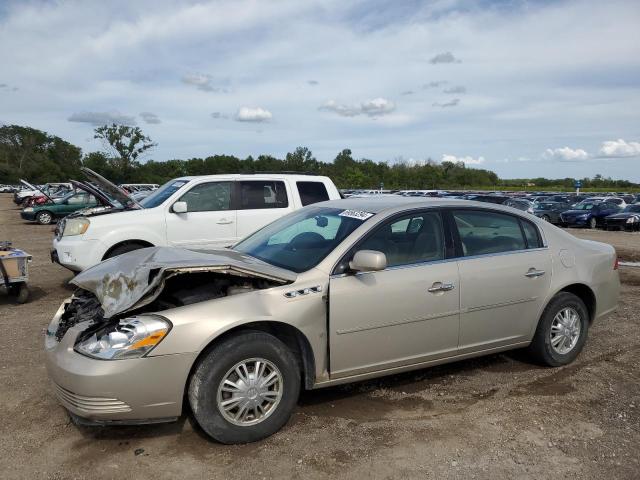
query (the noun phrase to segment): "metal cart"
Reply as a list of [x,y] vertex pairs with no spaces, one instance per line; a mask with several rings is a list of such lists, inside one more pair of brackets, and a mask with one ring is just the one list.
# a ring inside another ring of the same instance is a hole
[[18,303],[25,303],[29,297],[29,290],[27,285],[28,279],[28,264],[32,261],[32,256],[21,250],[11,247],[11,242],[0,242],[0,286],[4,285],[10,295],[15,297]]

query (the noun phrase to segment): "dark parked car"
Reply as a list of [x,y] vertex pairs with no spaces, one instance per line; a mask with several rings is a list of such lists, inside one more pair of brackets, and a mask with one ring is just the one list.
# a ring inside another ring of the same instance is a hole
[[596,202],[589,202],[585,201],[575,205],[568,210],[560,214],[560,224],[563,226],[577,226],[588,227],[594,229],[600,225],[604,225],[604,219],[608,216],[620,212],[621,208],[617,205],[608,201]]
[[640,231],[640,204],[633,204],[626,207],[620,212],[605,217],[604,222],[605,229],[616,229],[635,231]]
[[518,198],[509,198],[503,202],[503,205],[511,207],[532,214],[534,213],[533,202],[526,199]]
[[565,202],[548,201],[544,202],[535,203],[534,210],[534,214],[544,220],[553,224],[557,224],[561,223],[560,216],[561,213],[571,209],[571,204]]

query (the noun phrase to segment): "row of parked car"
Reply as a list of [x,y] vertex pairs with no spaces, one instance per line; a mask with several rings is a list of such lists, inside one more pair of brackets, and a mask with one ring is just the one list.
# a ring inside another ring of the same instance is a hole
[[387,195],[399,195],[409,197],[433,197],[465,199],[489,203],[500,204],[521,210],[537,216],[551,223],[564,227],[574,227],[601,228],[612,230],[640,231],[640,194],[619,193],[596,196],[585,194],[534,193],[528,194],[522,194],[510,192],[468,192],[433,190],[403,190],[397,191],[385,190],[349,190],[341,192],[346,196],[353,197],[361,197]]

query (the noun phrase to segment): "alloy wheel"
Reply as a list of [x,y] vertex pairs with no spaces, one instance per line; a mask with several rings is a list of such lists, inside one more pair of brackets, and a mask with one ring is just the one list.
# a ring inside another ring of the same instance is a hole
[[564,355],[570,352],[577,344],[582,330],[582,320],[578,312],[573,307],[565,307],[556,314],[551,325],[550,334],[550,341],[552,349],[559,354]]
[[252,358],[237,363],[225,374],[218,388],[217,397],[217,406],[220,412],[226,420],[235,425],[242,426],[250,426],[260,423],[270,416],[276,409],[283,395],[283,377],[279,369],[271,362],[262,358]]

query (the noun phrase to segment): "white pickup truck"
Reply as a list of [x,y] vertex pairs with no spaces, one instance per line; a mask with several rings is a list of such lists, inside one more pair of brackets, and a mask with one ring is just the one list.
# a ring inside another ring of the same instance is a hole
[[153,246],[175,246],[193,249],[210,249],[228,246],[282,216],[310,204],[340,197],[338,190],[328,177],[293,174],[237,174],[183,177],[169,181],[139,203],[116,186],[91,170],[82,169],[89,179],[112,200],[110,207],[101,207],[84,210],[66,217],[57,226],[51,254],[52,260],[74,271],[81,271],[106,259],[135,249]]

